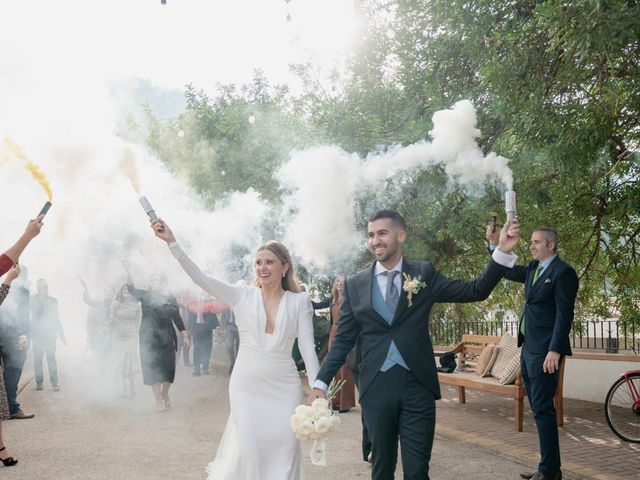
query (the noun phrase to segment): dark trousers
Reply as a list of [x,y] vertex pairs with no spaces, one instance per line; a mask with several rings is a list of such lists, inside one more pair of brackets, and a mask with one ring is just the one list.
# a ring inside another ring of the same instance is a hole
[[538,469],[541,473],[551,476],[556,474],[560,469],[561,464],[560,455],[558,431],[556,420],[556,412],[554,404],[554,398],[559,379],[559,374],[557,370],[553,375],[543,372],[543,365],[546,354],[535,354],[528,352],[523,348],[521,358],[521,373],[524,386],[526,390],[538,433],[541,458]]
[[398,436],[400,440],[404,480],[429,480],[428,473],[435,429],[436,412],[434,395],[422,385],[410,371],[397,365],[385,372],[379,372],[361,401],[365,421],[372,444],[372,455],[373,459],[372,480],[393,480],[397,461]]
[[3,378],[6,390],[10,414],[16,414],[20,409],[20,405],[17,399],[17,390],[26,358],[26,350],[18,350],[15,345],[3,345],[2,352],[2,362],[4,369]]
[[57,364],[55,356],[56,352],[56,339],[33,339],[33,344],[34,366],[36,385],[42,385],[44,380],[43,365],[43,358],[46,354],[47,363],[51,385],[55,387],[58,385],[58,375]]
[[203,371],[208,372],[210,359],[213,345],[212,340],[212,330],[206,330],[208,331],[197,334],[193,333],[193,368],[194,372],[198,372]]
[[[364,461],[368,461],[369,454],[371,453],[372,447],[367,428],[364,418],[364,412],[361,406],[362,439],[362,452]],[[359,375],[359,370],[351,370],[356,386],[358,385]]]

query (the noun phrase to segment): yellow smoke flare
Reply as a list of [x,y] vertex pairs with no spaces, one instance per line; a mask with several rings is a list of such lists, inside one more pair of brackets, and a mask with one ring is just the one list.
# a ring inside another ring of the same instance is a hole
[[[47,194],[49,201],[52,201],[53,192],[49,183],[44,173],[38,166],[29,159],[19,146],[14,143],[11,139],[5,137],[4,144],[5,149],[11,152],[16,157],[22,161],[29,172],[36,181],[40,184]],[[7,161],[9,157],[6,152],[1,152],[0,161]]]

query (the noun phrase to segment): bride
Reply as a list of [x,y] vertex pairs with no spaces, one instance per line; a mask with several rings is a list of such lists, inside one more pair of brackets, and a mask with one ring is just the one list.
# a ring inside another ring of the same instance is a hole
[[302,291],[296,280],[290,255],[285,246],[276,241],[269,241],[258,249],[255,258],[255,281],[252,287],[229,284],[204,274],[177,243],[171,230],[162,219],[151,222],[156,236],[165,241],[184,270],[202,289],[229,305],[233,309],[240,336],[240,347],[229,385],[231,412],[215,459],[207,468],[209,479],[222,480],[297,480],[302,478],[302,458],[300,445],[290,425],[290,418],[296,407],[303,402],[301,382],[291,354],[296,337],[305,364],[309,382],[313,384],[319,369],[318,359],[315,352],[312,321],[313,311],[308,294]]

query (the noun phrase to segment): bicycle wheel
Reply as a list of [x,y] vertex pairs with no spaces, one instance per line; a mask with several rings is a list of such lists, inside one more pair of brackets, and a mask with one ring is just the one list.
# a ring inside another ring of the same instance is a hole
[[605,404],[605,416],[608,424],[614,433],[622,439],[629,442],[640,443],[640,405],[635,404],[635,400],[633,396],[631,386],[627,382],[632,383],[636,392],[640,392],[640,372],[635,372],[628,375],[626,379],[623,377],[619,378],[611,387],[606,397]]

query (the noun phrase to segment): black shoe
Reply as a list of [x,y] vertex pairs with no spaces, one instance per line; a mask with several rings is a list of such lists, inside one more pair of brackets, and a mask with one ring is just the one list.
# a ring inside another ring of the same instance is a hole
[[37,384],[39,385],[36,385],[36,389],[37,391],[41,391],[43,390],[43,386],[41,384]]
[[[8,457],[6,458],[0,458],[0,460],[4,465],[5,466],[13,466],[17,464],[18,462],[18,460],[13,458],[14,457]],[[0,449],[0,452],[4,451],[7,448],[5,447],[4,447]]]
[[525,473],[520,473],[520,477],[527,480],[562,480],[562,473],[560,470],[554,475],[545,475],[541,472]]

